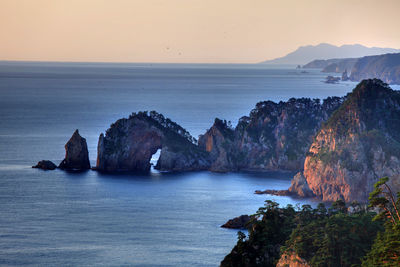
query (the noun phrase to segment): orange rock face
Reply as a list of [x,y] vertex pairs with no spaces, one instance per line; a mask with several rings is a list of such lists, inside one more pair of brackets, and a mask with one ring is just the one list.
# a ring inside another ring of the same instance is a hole
[[392,121],[400,121],[400,94],[392,90],[378,80],[366,80],[359,84],[337,112],[336,111],[315,137],[305,160],[303,173],[309,188],[313,193],[324,201],[333,201],[342,199],[348,202],[355,201],[366,202],[375,182],[381,177],[387,176],[391,177],[392,185],[397,187],[399,183],[400,165],[400,136]]

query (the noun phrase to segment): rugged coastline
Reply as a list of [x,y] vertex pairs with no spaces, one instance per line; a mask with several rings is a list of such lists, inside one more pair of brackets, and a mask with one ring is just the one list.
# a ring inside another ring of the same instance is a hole
[[[345,97],[330,97],[324,100],[302,98],[276,103],[269,101],[259,102],[249,115],[241,118],[234,129],[228,121],[215,119],[214,125],[196,140],[190,133],[174,122],[155,111],[134,113],[129,118],[117,120],[105,133],[100,135],[98,143],[96,170],[100,172],[146,172],[150,170],[150,159],[157,150],[161,149],[160,156],[155,168],[164,171],[190,171],[207,170],[217,172],[224,172],[250,170],[255,171],[294,171],[299,173],[293,177],[291,187],[286,191],[265,190],[256,192],[261,193],[307,197],[315,197],[324,201],[340,200],[367,202],[367,193],[379,177],[386,176],[393,177],[392,185],[398,188],[399,180],[396,175],[400,173],[399,165],[400,159],[400,139],[392,121],[400,121],[400,100],[399,93],[390,89],[388,85],[377,79],[363,81],[350,93]],[[66,156],[58,168],[69,170],[90,170],[86,141],[77,130],[66,145]],[[36,167],[51,167],[43,162]]]
[[318,68],[322,69],[322,72],[331,73],[345,73],[349,72],[350,74],[348,80],[359,82],[365,79],[377,78],[388,84],[400,84],[400,53],[388,53],[388,54],[368,56],[357,58],[330,59],[326,60],[314,60],[304,65],[303,68]]

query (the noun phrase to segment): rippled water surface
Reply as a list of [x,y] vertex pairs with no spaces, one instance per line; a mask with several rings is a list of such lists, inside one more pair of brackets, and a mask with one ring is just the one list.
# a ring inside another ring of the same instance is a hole
[[252,194],[257,189],[287,189],[293,173],[235,173],[219,174],[207,172],[177,173],[152,173],[148,175],[102,175],[92,171],[81,173],[69,173],[57,170],[46,172],[29,167],[41,159],[49,159],[58,164],[64,156],[64,145],[77,127],[87,140],[91,162],[95,164],[97,137],[115,120],[140,110],[158,110],[197,136],[211,126],[215,117],[230,120],[234,125],[241,116],[248,114],[258,101],[267,100],[279,101],[295,97],[323,98],[334,95],[341,96],[352,90],[354,83],[326,84],[321,82],[326,75],[316,70],[308,70],[305,74],[291,67],[253,65],[118,64],[0,62],[0,265],[93,265],[118,266],[124,265],[147,266],[216,266],[236,243],[236,231],[219,228],[226,220],[239,215],[253,213],[261,206],[266,198],[274,199],[283,205],[300,202],[295,199]]

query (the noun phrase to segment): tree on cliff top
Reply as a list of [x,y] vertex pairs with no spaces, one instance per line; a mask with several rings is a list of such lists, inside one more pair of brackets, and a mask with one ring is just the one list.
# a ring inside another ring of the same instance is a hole
[[387,185],[389,178],[385,177],[379,180],[375,185],[374,190],[370,195],[370,206],[377,208],[381,211],[373,220],[383,220],[385,223],[385,232],[378,234],[370,252],[366,256],[362,266],[400,266],[400,217],[399,213],[400,205],[400,193],[398,192],[396,197],[388,184]]

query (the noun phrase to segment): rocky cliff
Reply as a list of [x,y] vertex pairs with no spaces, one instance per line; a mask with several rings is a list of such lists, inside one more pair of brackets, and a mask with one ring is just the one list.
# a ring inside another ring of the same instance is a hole
[[100,134],[98,145],[97,170],[105,172],[126,171],[150,171],[150,160],[153,154],[159,149],[161,149],[160,157],[155,168],[162,170],[170,170],[181,171],[209,169],[210,165],[209,153],[200,149],[196,144],[196,140],[184,129],[180,126],[157,112],[153,111],[149,113],[145,112],[134,113],[128,118],[121,119],[112,124],[105,134]]
[[[249,116],[242,117],[234,131],[229,130],[226,135],[223,151],[231,151],[228,155],[228,162],[237,169],[248,170],[300,170],[303,166],[306,152],[322,122],[326,121],[332,112],[338,108],[344,99],[337,97],[325,99],[322,104],[318,99],[311,100],[306,98],[296,99],[290,99],[289,101],[276,103],[269,101],[259,102],[251,112]],[[219,165],[215,164],[213,169],[218,169]]]
[[353,81],[360,81],[364,79],[373,78],[377,78],[389,84],[400,84],[400,53],[393,54],[388,54],[375,56],[371,56],[360,58],[355,64],[351,71],[350,79]]
[[343,70],[351,70],[355,63],[357,62],[358,58],[345,58],[341,59],[335,59],[319,60],[315,60],[308,63],[303,66],[303,68],[318,68],[322,69],[322,72],[332,72],[341,73],[345,71]]
[[66,143],[65,148],[66,153],[65,158],[60,164],[58,168],[66,170],[85,170],[90,169],[90,164],[88,150],[86,140],[85,138],[81,137],[77,129],[73,134],[69,141]]
[[216,118],[213,125],[204,135],[200,135],[199,138],[198,144],[201,149],[205,150],[210,153],[210,158],[212,163],[210,169],[211,171],[222,172],[236,170],[237,168],[235,155],[238,153],[235,150],[235,132],[233,128],[225,121]]
[[372,191],[373,185],[380,177],[387,176],[392,177],[393,187],[399,190],[400,158],[400,93],[389,88],[388,85],[377,79],[363,81],[348,95],[346,100],[321,128],[310,147],[304,165],[304,175],[307,184],[314,194],[325,201],[334,201],[341,198],[347,202],[356,200],[362,202],[368,201],[368,192]]
[[380,79],[386,83],[391,84],[400,84],[400,53],[391,53],[393,54],[388,54],[369,56],[358,58],[333,59],[323,60],[314,60],[303,66],[303,68],[321,68],[323,72],[331,72],[342,73],[346,70],[351,73],[349,79],[353,81],[360,81],[364,79],[368,79],[375,78]]
[[337,61],[339,62],[333,63],[328,65],[323,68],[322,72],[326,72],[328,73],[332,72],[339,73],[343,73],[343,72],[348,70],[352,70],[352,69],[358,60],[357,58],[350,58],[348,59],[344,59]]

